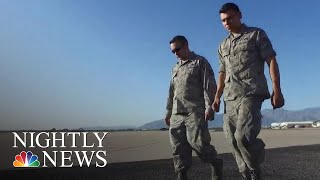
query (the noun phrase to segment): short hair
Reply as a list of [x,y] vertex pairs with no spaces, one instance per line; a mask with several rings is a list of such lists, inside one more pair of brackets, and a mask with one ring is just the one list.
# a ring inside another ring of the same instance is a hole
[[238,6],[234,3],[227,3],[223,5],[219,11],[219,14],[224,13],[225,13],[230,10],[232,10],[236,12],[240,12],[240,10]]
[[171,41],[170,39],[170,44],[174,43],[174,42],[178,41],[184,44],[188,44],[188,40],[183,36],[182,35],[178,35],[173,38],[172,39]]

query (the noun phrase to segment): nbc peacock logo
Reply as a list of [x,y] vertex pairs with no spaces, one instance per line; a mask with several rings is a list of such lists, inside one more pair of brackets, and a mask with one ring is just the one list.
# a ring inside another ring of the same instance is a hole
[[40,163],[38,160],[38,156],[36,155],[32,155],[34,154],[30,151],[27,152],[23,151],[21,153],[15,156],[15,161],[13,162],[13,166],[16,167],[39,167]]

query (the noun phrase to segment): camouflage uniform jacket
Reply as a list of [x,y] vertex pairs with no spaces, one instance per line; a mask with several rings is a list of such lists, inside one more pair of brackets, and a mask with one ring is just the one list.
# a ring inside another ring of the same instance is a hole
[[175,114],[186,113],[197,111],[207,112],[212,111],[211,107],[213,103],[216,90],[216,83],[214,77],[214,73],[208,61],[203,57],[192,52],[192,53],[189,59],[185,61],[180,60],[172,69],[172,76],[170,84],[169,92],[169,96],[167,102],[167,115]]
[[262,29],[254,27],[248,27],[244,24],[242,24],[242,28],[240,33],[235,35],[231,34],[220,44],[218,52],[220,68],[219,71],[225,73],[224,101],[233,100],[239,97],[244,96],[248,97],[252,96],[254,97],[258,96],[266,99],[270,97],[266,78],[264,74],[264,62],[269,58],[276,55],[276,54],[268,37]]

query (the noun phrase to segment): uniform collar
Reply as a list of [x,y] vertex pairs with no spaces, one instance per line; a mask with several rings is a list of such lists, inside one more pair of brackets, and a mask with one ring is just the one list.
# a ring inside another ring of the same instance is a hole
[[248,31],[248,26],[246,24],[242,23],[241,25],[241,29],[239,33],[238,32],[239,35],[234,36],[230,31],[228,37],[228,38],[232,38],[230,39],[235,38],[237,38],[235,37],[241,36]]
[[194,60],[197,55],[196,55],[192,50],[188,59],[184,61],[183,60],[179,60],[178,64],[181,65],[185,64],[193,60]]

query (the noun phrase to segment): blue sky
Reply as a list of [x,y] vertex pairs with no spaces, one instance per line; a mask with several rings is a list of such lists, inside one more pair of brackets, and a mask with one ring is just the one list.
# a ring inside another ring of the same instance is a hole
[[[149,0],[98,0],[84,1],[66,0],[44,1],[0,0],[0,85],[0,116],[2,124],[1,129],[28,129],[73,128],[93,126],[111,126],[126,125],[139,126],[145,123],[163,118],[168,90],[171,69],[176,60],[169,48],[169,39],[178,34],[185,35],[188,39],[192,50],[208,59],[214,69],[216,78],[218,70],[217,48],[221,40],[228,34],[220,22],[218,11],[222,4],[229,1],[220,1],[168,0],[155,1]],[[319,51],[318,38],[320,23],[317,18],[320,1],[283,1],[269,0],[267,1],[232,1],[238,4],[243,14],[243,22],[250,26],[262,27],[269,36],[277,53],[277,57],[281,72],[282,89],[286,100],[285,109],[295,110],[320,106],[319,61]],[[269,99],[263,103],[263,109],[271,108]],[[267,70],[265,75],[270,78]]]

